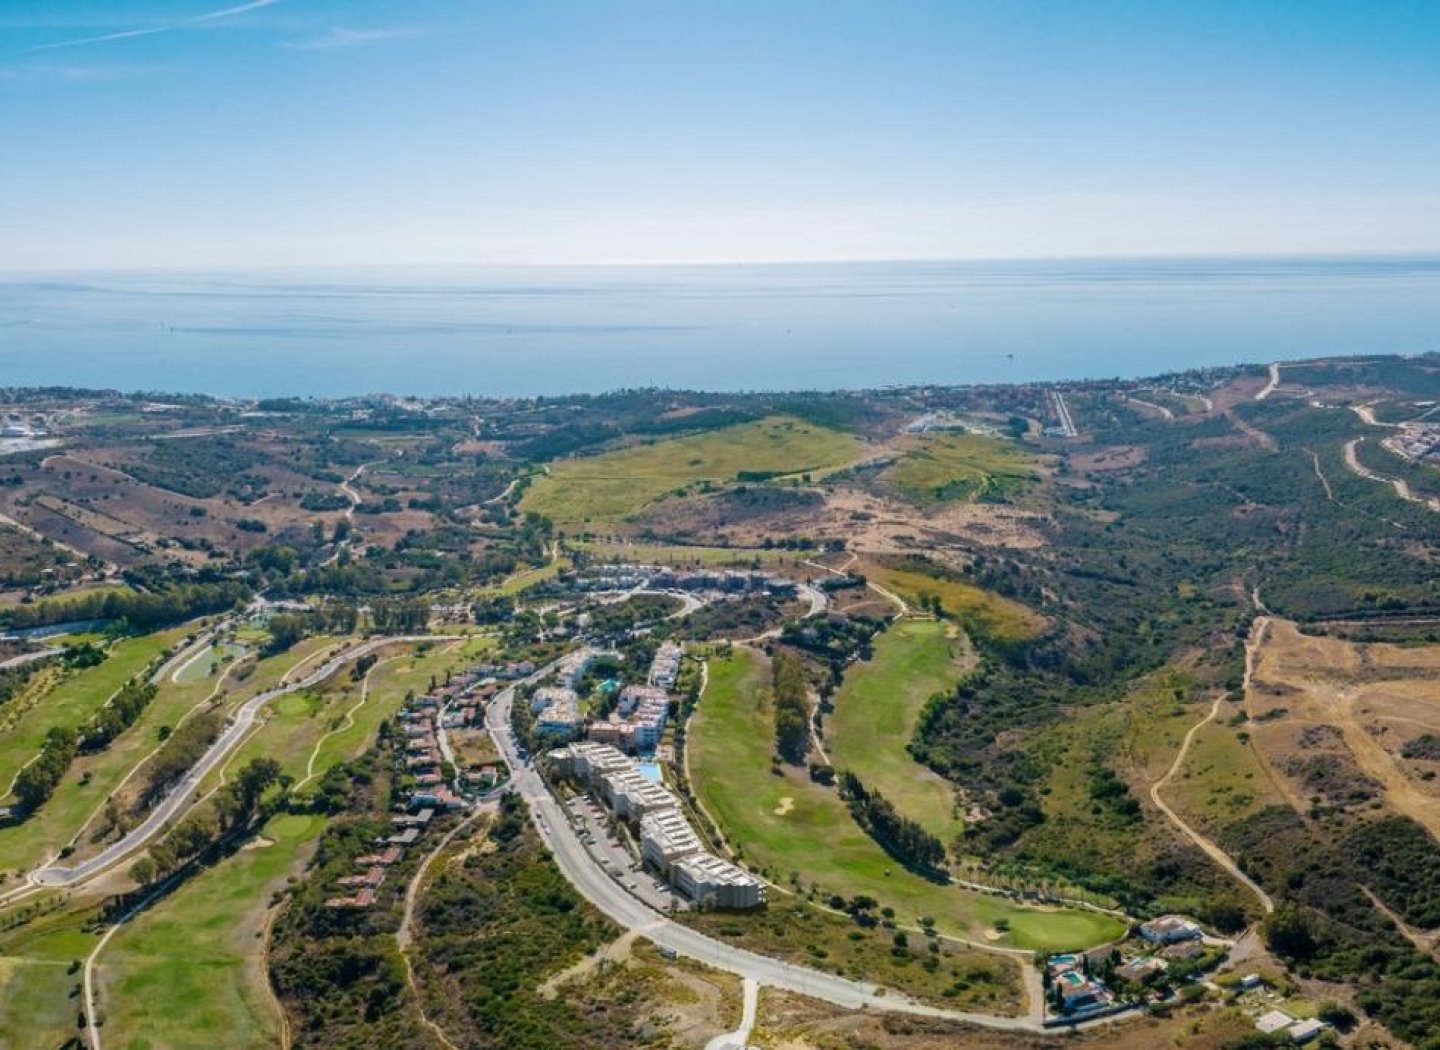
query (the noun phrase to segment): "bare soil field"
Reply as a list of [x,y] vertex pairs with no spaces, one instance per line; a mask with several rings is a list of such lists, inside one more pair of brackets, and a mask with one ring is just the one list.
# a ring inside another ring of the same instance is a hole
[[970,503],[943,503],[924,515],[901,503],[845,487],[827,493],[825,522],[828,529],[840,529],[847,538],[849,549],[878,554],[899,554],[930,546],[935,540],[953,536],[988,546],[1034,548],[1044,545],[1041,515],[1005,505]]
[[1099,472],[1130,469],[1145,461],[1147,454],[1143,446],[1132,445],[1117,445],[1103,447],[1091,452],[1072,455],[1069,460],[1073,468],[1079,472]]
[[1352,806],[1380,797],[1398,812],[1419,822],[1433,835],[1440,835],[1440,782],[1433,776],[1440,764],[1426,737],[1440,737],[1440,646],[1405,647],[1381,643],[1361,643],[1302,634],[1293,623],[1275,619],[1263,645],[1247,702],[1252,738],[1292,804],[1301,809],[1319,799],[1331,805]]

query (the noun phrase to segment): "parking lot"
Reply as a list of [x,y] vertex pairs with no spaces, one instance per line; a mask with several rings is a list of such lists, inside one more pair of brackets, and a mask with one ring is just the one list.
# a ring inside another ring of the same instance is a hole
[[653,873],[643,870],[637,857],[633,856],[621,841],[611,835],[609,827],[609,812],[589,795],[570,799],[563,805],[579,838],[587,850],[607,873],[636,897],[651,907],[664,911],[671,908],[682,909],[687,905],[684,899],[673,893],[666,883]]

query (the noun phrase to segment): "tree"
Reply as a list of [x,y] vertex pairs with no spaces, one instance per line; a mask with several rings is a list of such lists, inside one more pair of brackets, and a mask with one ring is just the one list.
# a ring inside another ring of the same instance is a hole
[[1317,946],[1312,919],[1301,908],[1293,904],[1283,904],[1265,920],[1262,930],[1267,946],[1280,955],[1303,960],[1313,954]]
[[807,686],[803,665],[796,655],[782,648],[776,655],[772,664],[772,676],[774,699],[774,717],[776,748],[782,758],[794,764],[803,763],[809,749],[808,704]]
[[154,880],[157,874],[157,866],[154,860],[148,854],[142,856],[134,862],[130,869],[130,877],[143,887],[148,887]]
[[301,640],[305,636],[308,624],[305,616],[293,613],[278,613],[271,616],[267,625],[270,638],[266,646],[267,653],[274,654],[283,653]]

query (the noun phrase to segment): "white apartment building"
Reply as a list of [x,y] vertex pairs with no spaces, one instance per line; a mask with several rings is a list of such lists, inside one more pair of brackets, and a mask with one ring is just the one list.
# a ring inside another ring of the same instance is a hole
[[668,790],[646,778],[637,770],[632,768],[608,773],[601,778],[600,785],[601,792],[620,818],[628,820],[638,820],[647,813],[659,810],[678,808],[678,800]]
[[560,775],[575,778],[588,785],[593,785],[603,774],[634,768],[634,762],[616,748],[605,744],[581,742],[550,752]]
[[752,909],[761,905],[765,898],[763,883],[734,864],[707,853],[698,853],[678,859],[671,868],[671,881],[675,888],[698,905],[729,909]]
[[703,845],[679,810],[662,810],[647,814],[642,818],[640,826],[643,861],[665,876],[669,876],[673,863],[679,859],[703,851]]

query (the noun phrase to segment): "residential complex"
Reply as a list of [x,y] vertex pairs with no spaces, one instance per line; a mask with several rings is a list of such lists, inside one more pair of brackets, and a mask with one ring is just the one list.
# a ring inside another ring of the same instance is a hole
[[682,813],[678,800],[666,789],[646,778],[633,760],[612,746],[591,741],[574,744],[549,752],[556,774],[583,782],[612,807],[618,817],[639,825],[642,862],[664,877],[679,892],[699,906],[747,910],[762,905],[765,898],[763,882],[737,866],[705,851],[699,838]]
[[671,881],[675,888],[700,906],[737,910],[754,908],[763,902],[763,886],[747,872],[730,862],[711,854],[702,852],[681,858],[672,867]]

